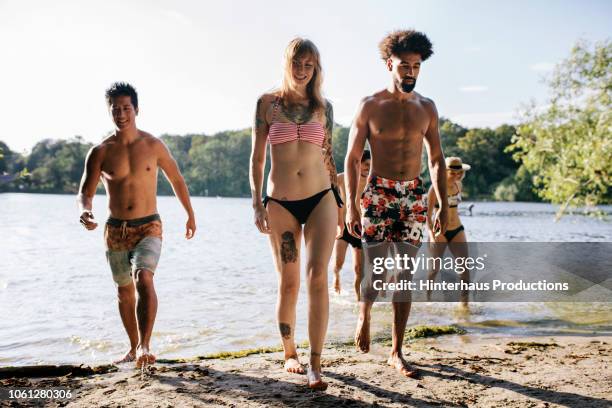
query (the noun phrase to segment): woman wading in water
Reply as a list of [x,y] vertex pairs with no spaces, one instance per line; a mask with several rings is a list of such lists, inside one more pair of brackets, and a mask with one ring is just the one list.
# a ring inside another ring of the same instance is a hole
[[[300,284],[300,262],[305,258],[308,292],[308,330],[310,346],[310,363],[307,375],[309,388],[325,390],[328,385],[321,379],[321,354],[327,329],[329,304],[327,270],[340,220],[339,213],[342,203],[338,195],[335,164],[332,155],[333,110],[331,104],[321,95],[322,73],[319,53],[315,45],[309,40],[297,38],[290,42],[285,51],[284,76],[280,90],[262,95],[258,100],[253,128],[250,167],[250,181],[253,203],[255,223],[260,232],[268,234],[279,280],[277,310],[278,323],[285,356],[285,370],[294,373],[305,373],[299,360],[295,342],[296,303]],[[267,195],[261,200],[266,147],[270,143],[271,168],[267,185]],[[305,254],[300,253],[302,238],[305,243]]]
[[[457,157],[447,157],[446,160],[448,200],[449,209],[447,231],[443,234],[438,234],[434,231],[433,222],[434,215],[433,208],[439,209],[434,190],[430,188],[428,194],[428,205],[427,222],[430,240],[430,253],[432,257],[442,257],[447,246],[455,258],[464,258],[468,257],[467,237],[459,216],[458,206],[461,201],[462,181],[465,176],[465,172],[471,168],[471,166],[462,162],[461,158]],[[468,305],[468,291],[461,291],[460,301],[463,308],[467,309]],[[435,267],[428,272],[428,280],[434,281],[439,270]],[[469,283],[469,269],[459,275],[462,281]],[[427,299],[431,300],[431,291],[427,291]]]

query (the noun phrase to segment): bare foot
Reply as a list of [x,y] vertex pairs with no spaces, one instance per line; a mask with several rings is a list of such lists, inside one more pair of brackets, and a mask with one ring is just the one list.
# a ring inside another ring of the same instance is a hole
[[136,368],[143,368],[150,365],[154,364],[157,358],[149,351],[148,347],[138,346],[136,354]]
[[300,362],[299,363],[298,356],[296,355],[291,357],[286,358],[284,366],[284,369],[288,372],[298,374],[304,374],[304,369]]
[[339,275],[335,275],[333,284],[335,292],[339,295],[341,291],[341,287]]
[[364,318],[360,316],[357,325],[355,335],[355,344],[357,349],[364,353],[369,352],[370,346],[370,325],[369,318]]
[[325,391],[329,385],[323,381],[321,377],[321,373],[320,369],[316,370],[309,368],[307,374],[308,383],[308,387],[313,390],[320,391]]
[[417,374],[417,370],[411,367],[403,357],[403,356],[396,353],[392,353],[387,362],[390,366],[396,369],[403,375],[410,378],[415,378]]
[[115,360],[114,359],[113,364],[120,364],[130,362],[135,360],[136,356],[135,350],[129,350],[121,359]]

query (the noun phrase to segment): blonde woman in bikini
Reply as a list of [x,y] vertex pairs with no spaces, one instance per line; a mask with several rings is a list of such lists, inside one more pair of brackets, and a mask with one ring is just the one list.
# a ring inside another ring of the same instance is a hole
[[[471,166],[462,162],[461,158],[457,157],[446,157],[447,199],[449,208],[448,217],[448,223],[446,231],[442,234],[434,230],[433,224],[434,214],[440,207],[433,188],[429,188],[428,197],[427,224],[430,240],[430,242],[435,244],[430,246],[430,254],[434,257],[442,257],[447,246],[455,258],[468,257],[467,245],[460,245],[467,242],[466,233],[459,217],[458,206],[461,201],[462,181],[465,176],[465,172],[471,168]],[[468,304],[468,291],[462,291],[461,296],[461,303],[463,307],[467,308]],[[434,268],[428,272],[428,279],[434,281],[438,272],[438,268]],[[469,283],[469,270],[460,275],[461,280]],[[428,291],[426,299],[430,300],[432,291]]]
[[[337,189],[337,178],[331,143],[333,120],[332,105],[321,96],[322,74],[319,52],[310,40],[296,38],[286,47],[284,77],[280,90],[262,95],[258,100],[253,128],[250,167],[250,179],[255,223],[260,232],[268,234],[279,280],[277,310],[278,325],[285,355],[285,369],[289,372],[301,374],[305,371],[299,360],[295,343],[296,306],[300,283],[300,262],[305,258],[308,300],[308,329],[310,348],[310,363],[307,375],[309,388],[323,390],[328,387],[321,377],[321,354],[327,329],[329,302],[327,270],[335,239],[342,230],[340,211],[341,202]],[[266,150],[268,143],[270,147],[271,167],[267,185],[267,193],[262,201],[262,189]],[[300,252],[302,238],[305,243],[305,257]]]

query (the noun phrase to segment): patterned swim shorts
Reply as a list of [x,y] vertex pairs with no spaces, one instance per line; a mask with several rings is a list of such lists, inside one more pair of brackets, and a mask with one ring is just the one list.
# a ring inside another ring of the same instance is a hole
[[376,176],[370,176],[368,183],[361,197],[362,239],[366,242],[406,242],[416,246],[421,246],[427,210],[425,191],[422,180],[418,178],[407,181],[396,181]]
[[122,220],[111,217],[107,220],[104,233],[107,251],[106,256],[113,275],[113,279],[118,286],[125,286],[132,281],[133,272],[140,269],[155,272],[161,252],[162,240],[162,224],[158,213],[147,217],[128,220]]

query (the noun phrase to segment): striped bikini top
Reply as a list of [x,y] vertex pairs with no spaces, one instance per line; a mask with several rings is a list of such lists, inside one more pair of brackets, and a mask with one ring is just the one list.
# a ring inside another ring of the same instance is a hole
[[301,140],[307,142],[312,143],[322,148],[325,137],[325,129],[319,122],[313,121],[301,124],[299,124],[292,122],[285,122],[275,121],[280,101],[280,97],[277,97],[273,106],[272,123],[269,128],[268,139],[270,144],[273,145]]

